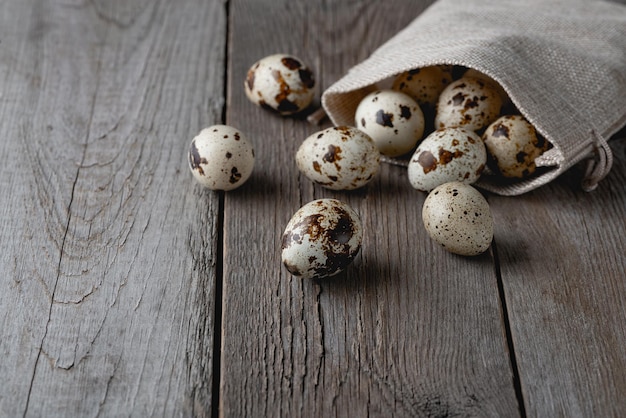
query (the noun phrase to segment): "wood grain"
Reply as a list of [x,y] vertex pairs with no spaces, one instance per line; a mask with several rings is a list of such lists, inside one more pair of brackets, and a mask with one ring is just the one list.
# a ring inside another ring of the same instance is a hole
[[[242,85],[247,69],[260,57],[278,52],[293,53],[307,63],[317,75],[318,94],[420,13],[426,4],[400,0],[384,3],[369,1],[340,2],[238,1],[231,2],[231,35],[227,121],[247,133],[256,146],[257,165],[249,184],[225,197],[225,234],[220,411],[223,416],[519,416],[507,350],[493,258],[488,254],[471,260],[450,255],[432,243],[422,228],[419,213],[425,195],[411,189],[402,168],[385,166],[380,176],[364,190],[348,193],[332,192],[319,188],[298,174],[293,155],[302,140],[317,130],[302,118],[282,118],[254,106],[245,98]],[[337,278],[319,281],[302,281],[289,275],[280,262],[280,237],[290,217],[302,204],[319,197],[337,197],[351,204],[361,215],[366,231],[363,247],[352,268]]]
[[497,222],[496,241],[517,360],[519,365],[522,387],[529,416],[580,417],[592,416],[619,417],[626,415],[626,286],[626,212],[626,141],[622,137],[610,142],[615,158],[612,171],[593,193],[583,193],[579,188],[580,170],[574,169],[552,184],[523,196],[510,199],[492,196],[490,202]]
[[0,192],[3,197],[0,231],[2,237],[0,311],[0,375],[0,416],[85,416],[209,414],[211,406],[212,355],[219,197],[195,186],[186,165],[186,150],[191,137],[203,126],[220,121],[224,101],[223,92],[226,16],[223,3],[188,0],[174,3],[163,1],[4,1],[0,7],[2,42],[0,65],[2,156]]

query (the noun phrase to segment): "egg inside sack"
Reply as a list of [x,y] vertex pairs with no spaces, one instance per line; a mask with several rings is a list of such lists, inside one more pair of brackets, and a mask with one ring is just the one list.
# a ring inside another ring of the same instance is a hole
[[310,135],[300,146],[296,154],[296,161],[299,171],[309,179],[326,188],[336,190],[352,190],[362,187],[372,180],[379,170],[380,164],[380,153],[373,140],[366,134],[353,127],[340,126],[327,129]]
[[358,214],[348,205],[336,199],[319,199],[308,203],[301,207],[293,216],[288,223],[282,236],[281,253],[282,262],[292,275],[305,279],[330,277],[342,272],[354,260],[360,249],[363,236],[363,228]]
[[237,188],[244,184],[252,174],[255,160],[254,149],[241,132],[233,127],[225,125],[215,125],[204,129],[191,141],[188,151],[188,164],[193,176],[197,182],[209,189],[229,191]]
[[485,74],[474,69],[470,68],[463,75],[463,77],[471,77],[479,79],[491,84],[499,94],[501,99],[502,106],[509,104],[510,100],[509,96],[501,85],[496,81],[490,77]]
[[425,122],[423,113],[419,105],[413,98],[402,92],[391,90],[378,90],[367,95],[360,101],[355,113],[355,126],[370,136],[376,144],[381,154],[391,157],[401,156],[413,150],[423,135]]
[[487,126],[500,116],[502,104],[502,99],[493,84],[477,78],[469,77],[462,77],[445,87],[438,99],[435,120],[435,128],[458,127],[463,127],[470,130],[479,131]]
[[441,92],[452,80],[452,66],[440,65],[438,66],[429,66],[412,70],[399,74],[393,81],[392,89],[407,94],[417,101],[422,106],[428,108],[434,108]]
[[493,219],[488,203],[479,191],[469,185],[458,182],[449,182],[441,185],[431,191],[424,202],[422,210],[422,218],[425,229],[431,238],[447,250],[458,255],[471,256],[480,254],[488,249],[493,239]]
[[537,134],[535,128],[520,115],[508,115],[498,119],[487,128],[483,135],[483,139],[488,153],[488,161],[491,169],[507,178],[526,178],[536,171],[535,159],[548,149],[549,144],[544,138]]
[[251,66],[247,73],[244,88],[246,95],[250,101],[262,107],[284,115],[290,115],[300,112],[308,107],[313,99],[315,91],[315,80],[312,72],[299,58],[284,54],[274,54],[261,59]]

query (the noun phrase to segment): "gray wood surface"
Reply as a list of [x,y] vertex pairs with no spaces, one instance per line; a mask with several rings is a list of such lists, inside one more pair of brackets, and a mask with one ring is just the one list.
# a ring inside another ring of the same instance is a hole
[[[487,196],[496,221],[494,247],[476,258],[455,257],[430,241],[421,224],[421,207],[426,195],[411,188],[402,167],[384,165],[379,176],[363,190],[332,193],[299,176],[293,155],[302,140],[318,130],[301,116],[282,118],[255,106],[246,99],[242,85],[249,66],[265,55],[282,52],[299,56],[315,71],[318,95],[421,12],[431,0],[327,0],[312,2],[281,0],[5,0],[0,7],[0,416],[371,416],[626,417],[626,169],[626,139],[612,140],[616,161],[612,172],[592,194],[580,191],[578,166],[549,185],[519,197]],[[289,218],[303,204],[320,196],[344,199],[360,213],[366,231],[362,251],[348,271],[331,280],[304,281],[291,277],[280,263],[280,238]],[[241,129],[255,146],[257,161],[253,176],[242,188],[226,193],[208,191],[195,184],[187,166],[188,141],[202,128],[222,121]]]
[[190,181],[185,154],[190,138],[203,126],[220,120],[222,114],[226,19],[223,3],[187,0],[175,3],[167,1],[17,1],[1,2],[0,129],[2,136],[1,190],[0,341],[0,416],[90,416],[206,414],[211,406],[212,358],[219,196],[200,190]]
[[528,416],[626,417],[626,271],[626,131],[622,131],[611,143],[615,159],[612,171],[593,193],[583,193],[577,185],[581,172],[573,170],[546,187],[516,198],[489,197],[496,219],[496,244],[509,314],[513,339]]

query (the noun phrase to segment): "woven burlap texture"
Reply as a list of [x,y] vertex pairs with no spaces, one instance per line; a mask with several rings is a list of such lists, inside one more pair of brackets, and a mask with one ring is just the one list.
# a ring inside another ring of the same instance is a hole
[[514,184],[503,185],[490,176],[482,176],[478,186],[502,195],[518,195],[547,183],[580,161],[588,159],[587,175],[582,187],[590,191],[610,170],[612,162],[611,149],[604,139],[610,137],[626,124],[626,6],[598,0],[438,0],[411,23],[325,91],[322,97],[323,107],[335,125],[354,125],[354,113],[360,100],[391,77],[408,70],[441,64],[461,65],[485,73],[500,83],[519,110],[554,147],[536,161],[538,166],[551,167],[539,175]]

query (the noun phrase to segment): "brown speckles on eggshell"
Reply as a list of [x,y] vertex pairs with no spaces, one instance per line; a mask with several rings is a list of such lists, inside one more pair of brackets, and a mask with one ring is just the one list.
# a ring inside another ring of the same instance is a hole
[[451,151],[441,148],[440,148],[438,153],[439,157],[439,159],[438,163],[442,165],[445,165],[451,162],[454,158],[459,158],[464,155],[464,153],[458,149],[451,152]]
[[312,72],[308,69],[301,69],[298,71],[300,79],[302,83],[306,88],[310,89],[314,88],[315,84],[315,81]]
[[422,151],[419,155],[416,161],[422,166],[425,174],[429,173],[437,168],[437,160],[433,154],[429,151]]
[[255,75],[255,71],[251,69],[251,70],[248,71],[246,79],[247,86],[250,91],[252,91],[254,88]]
[[376,123],[382,126],[387,127],[393,127],[393,115],[392,113],[388,113],[381,109],[376,112]]
[[232,184],[234,184],[240,181],[242,177],[242,174],[238,171],[237,167],[232,167],[231,170],[229,182]]
[[190,165],[193,169],[198,171],[200,175],[204,175],[204,171],[201,164],[208,164],[207,158],[201,157],[196,146],[195,141],[192,141],[190,145],[189,154],[189,159]]
[[493,128],[492,134],[494,138],[504,137],[508,138],[509,134],[509,129],[506,125],[502,123],[497,123]]
[[298,111],[299,109],[297,104],[286,98],[285,98],[278,100],[279,95],[278,97],[277,95],[277,100],[279,104],[277,110],[282,113],[294,113]]
[[298,69],[302,67],[302,64],[296,59],[292,57],[283,57],[281,60],[282,64],[289,69],[292,70]]
[[[334,275],[344,270],[352,261],[360,249],[362,237],[362,227],[357,214],[347,205],[334,199],[321,199],[305,205],[297,211],[286,226],[282,239],[282,260],[289,272],[298,271],[303,278],[321,278]],[[292,239],[296,234],[300,238],[297,240]]]
[[341,152],[342,152],[340,147],[330,144],[327,149],[327,151],[322,158],[324,162],[330,163],[334,163],[341,160]]
[[460,92],[453,96],[450,102],[448,102],[455,106],[459,106],[463,103],[465,99],[465,95],[462,93]]

